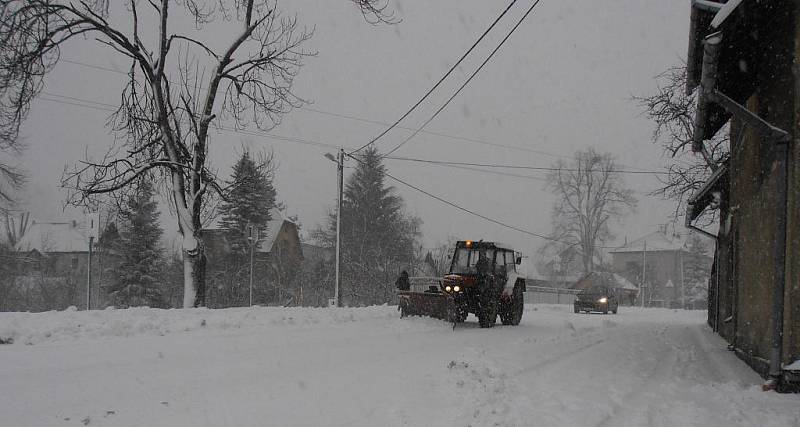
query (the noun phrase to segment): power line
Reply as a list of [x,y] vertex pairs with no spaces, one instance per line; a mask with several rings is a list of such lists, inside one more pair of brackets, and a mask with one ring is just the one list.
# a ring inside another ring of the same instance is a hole
[[[473,138],[448,134],[424,129],[419,132],[422,133],[439,137],[469,142],[489,146],[519,151],[545,155],[558,158],[569,158],[570,156],[520,146],[495,143],[484,140]],[[383,126],[391,126],[392,124],[382,121],[369,119],[352,115],[324,110],[305,106],[302,106],[297,109],[324,115],[366,123]],[[125,75],[129,73],[120,70],[68,59],[61,58],[60,61],[101,71]],[[418,130],[415,128],[406,126],[396,125],[395,128],[411,131]]]
[[[543,235],[516,227],[463,207],[396,177],[384,171],[384,175],[397,182],[443,203],[462,211],[500,226],[529,235],[547,240],[574,246],[576,244]],[[77,102],[73,102],[40,96],[38,99],[56,103],[81,107],[110,112],[117,111],[115,106],[101,102],[88,100],[81,98],[54,94],[43,91],[46,95],[64,98]],[[220,129],[242,134],[269,138],[317,146],[333,148],[348,148],[325,143],[293,137],[288,137],[260,132],[240,130],[220,126]],[[537,177],[504,173],[470,168],[461,165],[461,168],[484,172],[534,179],[542,179]],[[351,154],[346,155],[360,163],[365,163]],[[617,247],[597,246],[599,248],[608,249]],[[86,105],[95,104],[101,106]]]
[[426,126],[437,117],[440,112],[446,108],[449,104],[472,80],[483,68],[491,59],[495,54],[504,44],[516,30],[540,2],[542,0],[535,0],[531,6],[502,40],[482,63],[446,102],[418,129],[403,141],[392,149],[387,152],[384,156],[389,155],[404,145],[412,139]]
[[[581,170],[573,168],[543,167],[535,166],[508,165],[500,164],[477,163],[463,162],[442,161],[414,158],[385,156],[383,158],[393,160],[414,162],[423,163],[446,166],[466,166],[492,168],[515,169],[546,171],[569,171],[576,172]],[[653,174],[662,175],[667,173],[660,171],[614,169],[607,172],[613,173],[632,174]]]
[[[347,149],[352,147],[348,147],[316,141],[290,136],[286,136],[259,131],[253,131],[220,125],[215,127],[223,131],[250,136],[263,137],[275,140],[298,143],[306,145],[336,149],[344,148]],[[109,112],[113,113],[117,111],[117,106],[97,101],[88,100],[82,98],[60,95],[44,91],[41,92],[47,96],[41,96],[37,98],[45,101]]]
[[[456,140],[494,147],[549,156],[557,158],[570,159],[571,156],[553,153],[542,150],[519,146],[497,143],[479,139],[448,134],[429,130],[397,125],[396,128],[410,131],[414,131],[439,137]],[[339,118],[377,125],[386,126],[391,126],[388,122],[379,121],[356,116],[303,106],[298,109]],[[61,58],[60,61],[101,71],[125,75],[129,74],[123,71],[84,62]],[[117,106],[96,101],[91,101],[43,91],[47,95],[74,100],[81,102],[88,102],[108,106],[116,109]],[[310,145],[319,145],[337,149],[346,147],[310,141]],[[649,173],[644,169],[630,166],[626,166],[627,168],[639,170],[643,173]],[[58,102],[51,99],[39,98],[53,102]],[[88,108],[103,110],[99,108],[88,106]],[[274,139],[280,139],[273,136],[269,136]],[[74,105],[63,102],[63,104]]]
[[470,167],[466,166],[448,165],[445,164],[440,166],[458,169],[478,172],[497,175],[511,177],[516,178],[520,178],[538,181],[546,182],[546,179],[541,177],[526,175],[504,172],[493,170],[489,170]]
[[475,48],[496,25],[511,8],[515,4],[517,0],[513,0],[503,11],[458,60],[438,81],[435,85],[428,90],[419,100],[391,125],[367,143],[350,153],[353,154],[358,152],[372,144],[385,135],[390,131],[409,115],[436,89],[440,86]]
[[[548,152],[547,151],[512,145],[496,143],[474,138],[447,134],[445,133],[398,125],[394,124],[396,128],[410,131],[414,131],[439,137],[469,142],[477,144],[506,149],[545,155],[557,158],[570,159],[570,156]],[[308,107],[299,107],[299,109],[329,116],[383,126],[393,126],[387,122],[368,119],[361,117]],[[62,57],[60,61],[101,71],[125,75],[129,73],[120,70],[68,59]],[[85,100],[68,96],[51,93],[43,91],[47,95],[96,104],[117,108],[117,106],[96,101]],[[315,143],[338,149],[342,147],[321,143]],[[645,173],[650,173],[640,168],[632,168],[641,170]],[[93,106],[88,108],[98,109]],[[354,153],[359,150],[355,150],[351,152]]]
[[[450,162],[400,157],[386,157],[391,160],[399,160],[417,162],[453,168],[516,178],[520,178],[539,181],[546,181],[544,178],[526,175],[480,169],[478,167],[500,168],[557,170],[557,168],[547,168],[527,166],[500,165],[462,162]],[[269,138],[273,140],[298,143],[305,145],[328,148],[337,150],[341,148],[348,149],[353,148],[290,136],[285,136],[259,131],[251,131],[243,129],[238,129],[219,125],[215,128],[224,131],[249,136]],[[113,113],[117,111],[117,106],[107,103],[42,91],[45,96],[40,95],[38,99],[51,102]],[[620,171],[631,173],[662,173],[664,172],[646,171],[642,172],[636,171]],[[640,194],[649,195],[649,191]],[[64,99],[54,99],[49,97],[55,97]],[[574,169],[562,169],[566,170],[576,170]]]
[[[577,242],[571,242],[544,235],[520,228],[471,210],[427,191],[419,187],[409,183],[384,171],[383,174],[387,177],[396,182],[423,194],[440,202],[464,212],[500,226],[528,235],[546,240],[568,245],[570,248],[581,243]],[[599,249],[617,249],[623,246],[615,246],[595,245],[594,248]],[[362,160],[352,155],[348,154],[346,155],[362,165],[366,164]]]
[[[405,157],[386,157],[391,160],[396,160],[416,162],[484,173],[540,181],[547,181],[543,178],[534,176],[482,169],[478,167],[547,170],[557,170],[557,168],[487,164],[462,162],[451,162],[409,158]],[[45,101],[115,113],[118,107],[107,103],[42,91],[43,96],[37,98]],[[239,129],[218,125],[218,129],[224,131],[248,136],[263,137],[278,141],[293,142],[306,145],[334,149],[349,148],[332,144],[290,136],[286,136],[263,132]],[[657,172],[620,171],[634,173],[660,173]],[[56,99],[49,97],[64,98]],[[576,170],[574,169],[562,169],[566,170]]]
[[[569,244],[569,242],[562,241],[557,239],[533,232],[517,227],[476,212],[436,195],[396,177],[384,171],[384,175],[392,180],[445,204],[469,214],[480,218],[495,224],[521,233],[540,238],[561,243]],[[346,155],[363,165],[365,162],[350,154]]]

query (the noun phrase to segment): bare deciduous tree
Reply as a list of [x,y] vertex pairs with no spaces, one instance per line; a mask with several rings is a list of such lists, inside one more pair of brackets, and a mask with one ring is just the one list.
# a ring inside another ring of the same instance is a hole
[[561,246],[564,250],[573,246],[581,257],[584,273],[592,272],[595,265],[594,260],[599,246],[611,237],[609,222],[613,217],[620,217],[635,207],[636,203],[632,190],[626,188],[620,174],[614,172],[617,168],[611,155],[607,153],[598,153],[591,148],[586,151],[578,151],[570,162],[558,160],[547,177],[547,187],[557,198],[552,213],[553,231],[551,245]]
[[[278,123],[282,115],[303,102],[291,92],[292,82],[308,52],[301,48],[311,33],[299,27],[296,18],[282,16],[272,0],[124,0],[124,10],[109,9],[108,1],[0,0],[0,84],[7,88],[2,94],[3,113],[0,129],[15,137],[32,100],[41,89],[43,78],[58,60],[61,48],[70,40],[101,43],[131,63],[118,108],[108,121],[117,139],[101,159],[90,158],[64,173],[63,184],[70,192],[69,203],[86,206],[94,196],[126,190],[129,184],[145,173],[160,173],[169,193],[171,207],[177,216],[184,257],[184,307],[205,305],[205,256],[200,234],[206,199],[215,195],[224,196],[224,189],[208,161],[210,134],[213,128],[256,126],[261,129],[269,129]],[[383,0],[353,0],[371,23],[392,21]],[[227,43],[220,41],[219,34],[232,25],[239,29]],[[175,20],[192,21],[194,29],[187,32],[179,30]],[[215,31],[207,29],[216,24]]]
[[665,154],[673,161],[668,168],[666,177],[658,176],[663,186],[652,194],[676,201],[675,217],[685,214],[686,203],[691,194],[703,185],[716,167],[726,160],[729,154],[728,132],[718,132],[714,138],[706,143],[708,158],[692,153],[691,148],[693,138],[696,97],[695,93],[687,94],[685,90],[687,75],[685,66],[670,68],[658,76],[658,92],[649,96],[633,98],[643,107],[647,116],[656,126],[653,132],[653,142],[662,146]]

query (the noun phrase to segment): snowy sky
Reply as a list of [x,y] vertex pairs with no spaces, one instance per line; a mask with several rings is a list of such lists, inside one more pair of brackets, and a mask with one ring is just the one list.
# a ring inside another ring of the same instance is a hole
[[[618,0],[595,2],[572,0],[543,0],[483,71],[427,129],[439,133],[517,147],[509,149],[422,133],[394,154],[400,156],[452,161],[547,166],[557,159],[590,146],[613,153],[623,166],[657,170],[666,162],[659,147],[650,142],[652,127],[630,96],[653,93],[656,74],[685,59],[689,18],[688,1]],[[367,25],[356,8],[347,0],[293,0],[279,5],[317,31],[307,47],[320,53],[308,59],[295,83],[295,94],[312,101],[311,109],[380,122],[393,122],[437,80],[506,6],[507,2],[478,0],[390,1],[402,23],[388,27]],[[29,208],[39,220],[55,220],[77,215],[73,212],[62,213],[59,182],[63,168],[83,158],[86,153],[101,154],[111,141],[105,123],[108,113],[101,110],[37,99],[22,132],[29,147],[21,160],[31,175],[26,194]],[[517,227],[546,235],[550,228],[551,198],[543,188],[542,171],[506,171],[535,177],[519,178],[387,159],[389,173],[451,201]],[[335,199],[335,165],[322,156],[331,149],[270,138],[223,132],[212,137],[211,162],[226,177],[242,143],[254,149],[273,148],[281,164],[275,181],[279,197],[308,230],[320,222]],[[426,245],[452,237],[505,241],[529,253],[543,242],[458,211],[398,184],[409,210],[423,218]],[[273,134],[351,147],[360,146],[382,130],[382,126],[303,109],[291,112]],[[124,76],[62,61],[46,80],[46,93],[115,105]],[[414,128],[426,120],[488,54],[531,3],[521,0],[485,41],[437,93],[401,125]],[[644,195],[659,184],[653,176],[633,175],[625,178],[640,199],[638,211],[616,227],[619,239],[648,233],[666,221],[674,205]],[[96,44],[80,42],[64,47],[63,59],[124,71],[129,64]],[[392,147],[409,135],[409,130],[397,129],[381,140],[380,149]],[[175,220],[165,213],[163,224],[174,235]]]

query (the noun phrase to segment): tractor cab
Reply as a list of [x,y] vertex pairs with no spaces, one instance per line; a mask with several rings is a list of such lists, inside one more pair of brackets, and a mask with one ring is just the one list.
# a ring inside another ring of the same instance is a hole
[[452,288],[457,285],[461,288],[476,285],[478,276],[485,275],[498,278],[503,277],[508,277],[509,273],[516,273],[516,267],[520,261],[520,257],[516,256],[515,252],[507,246],[498,243],[466,240],[457,242],[450,269],[443,282],[443,290],[447,291],[447,284]]

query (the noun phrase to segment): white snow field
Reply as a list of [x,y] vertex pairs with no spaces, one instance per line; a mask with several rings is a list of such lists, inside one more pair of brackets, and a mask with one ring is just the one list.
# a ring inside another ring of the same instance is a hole
[[621,307],[620,315],[574,315],[568,305],[528,305],[521,325],[480,330],[473,316],[454,330],[450,324],[427,318],[400,319],[395,307],[323,309],[282,308],[162,310],[148,309],[0,314],[0,339],[13,338],[13,344],[0,345],[0,425],[10,426],[470,426],[800,426],[800,396],[760,392],[761,379],[734,356],[704,324],[705,312]]

